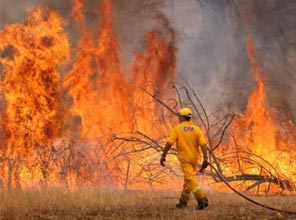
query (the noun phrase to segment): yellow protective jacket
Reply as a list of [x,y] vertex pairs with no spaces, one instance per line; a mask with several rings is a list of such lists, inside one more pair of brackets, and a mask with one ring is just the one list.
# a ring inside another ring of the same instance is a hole
[[194,122],[190,121],[183,121],[175,126],[171,131],[168,138],[167,139],[167,143],[171,144],[172,145],[176,143],[176,146],[178,150],[178,159],[182,162],[195,162],[195,164],[199,157],[200,151],[199,149],[201,145],[205,145],[206,141],[204,136],[200,128]]

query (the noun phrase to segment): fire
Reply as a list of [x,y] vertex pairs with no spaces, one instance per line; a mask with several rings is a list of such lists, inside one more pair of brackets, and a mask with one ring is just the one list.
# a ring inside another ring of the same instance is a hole
[[[112,7],[110,1],[106,0],[102,2],[101,17],[101,25],[98,31],[95,31],[95,37],[92,32],[86,28],[85,19],[81,10],[83,7],[83,1],[73,1],[73,14],[82,32],[82,38],[79,45],[77,53],[77,57],[72,69],[67,75],[64,81],[64,85],[70,89],[70,94],[73,99],[73,105],[71,111],[73,115],[77,115],[81,116],[82,126],[81,136],[87,138],[93,138],[103,134],[105,130],[113,129],[117,130],[121,128],[129,129],[129,123],[131,117],[129,105],[129,90],[126,78],[121,67],[120,61],[119,46],[116,36],[113,30],[113,24],[111,12]],[[113,122],[116,117],[116,123]]]
[[271,151],[274,151],[276,148],[276,128],[277,124],[272,118],[268,106],[265,87],[264,80],[261,74],[261,68],[257,61],[256,54],[256,48],[255,46],[250,35],[247,40],[247,45],[248,53],[251,64],[251,71],[254,75],[256,82],[256,86],[254,92],[250,96],[248,101],[244,119],[245,128],[252,132],[248,132],[248,139],[251,145],[257,146],[251,150],[260,155],[264,155]]
[[[109,146],[115,133],[135,131],[139,129],[154,137],[160,137],[165,134],[158,132],[163,125],[159,123],[162,119],[161,112],[151,96],[157,94],[164,100],[172,94],[169,82],[174,81],[176,72],[176,60],[175,33],[165,18],[161,18],[162,24],[166,31],[155,30],[147,34],[146,41],[146,50],[135,54],[134,60],[129,71],[123,69],[120,45],[115,33],[113,25],[112,5],[110,0],[101,1],[98,25],[91,29],[87,26],[87,18],[83,12],[86,2],[82,0],[72,0],[72,16],[80,30],[81,38],[77,48],[70,48],[71,43],[63,27],[65,23],[55,10],[51,8],[39,8],[32,12],[28,19],[23,23],[7,25],[0,33],[1,46],[0,50],[2,54],[1,61],[4,71],[3,79],[0,90],[5,102],[1,112],[1,156],[5,162],[1,164],[0,172],[4,185],[10,187],[23,186],[30,182],[44,182],[48,185],[65,184],[70,187],[74,185],[94,183],[98,184],[110,176],[116,180],[122,180],[126,174],[121,171],[119,167],[132,159],[126,158],[114,160],[110,159],[127,150],[136,150],[137,146],[123,144],[119,146]],[[138,159],[132,158],[133,163],[129,175],[141,175],[145,178],[146,173],[141,171],[141,165],[143,161],[139,154]],[[71,68],[69,72],[65,73],[65,69],[57,68],[63,64]],[[70,50],[76,52],[70,59]],[[151,89],[150,84],[156,87]],[[146,94],[145,89],[151,94]]]
[[[94,37],[97,41],[92,39],[93,32],[86,28],[85,19],[81,11],[83,1],[74,1],[73,14],[82,31],[82,39],[79,46],[77,58],[71,71],[65,78],[64,85],[70,89],[70,94],[73,98],[72,114],[81,116],[82,123],[82,136],[88,138],[92,138],[104,133],[105,130],[120,131],[130,131],[144,121],[147,116],[141,109],[150,100],[140,88],[150,85],[155,85],[157,90],[163,90],[164,96],[167,96],[168,82],[173,81],[175,76],[176,63],[174,43],[174,33],[170,29],[171,40],[157,31],[150,32],[147,36],[147,51],[135,55],[135,58],[132,70],[133,74],[124,73],[120,59],[121,57],[119,44],[113,29],[112,13],[112,6],[109,0],[102,1],[101,18],[101,23]],[[151,111],[157,111],[155,106],[150,105],[148,115],[151,115]],[[146,125],[151,124],[145,121]],[[116,117],[116,123],[113,121]],[[140,111],[140,115],[136,112]]]
[[[133,77],[132,81],[133,89],[133,109],[137,109],[134,120],[135,120],[136,128],[143,131],[156,131],[155,127],[158,123],[152,123],[150,122],[159,120],[160,111],[157,108],[157,103],[153,102],[152,98],[142,93],[144,88],[148,93],[153,94],[157,93],[160,99],[164,99],[173,95],[170,83],[174,81],[175,77],[176,62],[175,34],[174,29],[169,26],[168,20],[161,16],[159,20],[167,27],[169,36],[164,36],[158,31],[151,31],[146,36],[147,47],[146,51],[135,55],[135,56],[132,68]],[[152,111],[156,117],[156,118],[149,117]],[[143,108],[143,106],[147,106],[147,103],[151,103],[148,108]]]
[[62,135],[63,121],[63,108],[60,101],[59,78],[58,65],[69,59],[69,43],[66,34],[63,33],[63,22],[56,12],[48,8],[42,10],[38,9],[31,14],[27,21],[23,23],[7,25],[0,33],[0,49],[2,52],[1,63],[3,67],[4,79],[1,84],[0,88],[5,97],[4,110],[1,114],[2,135],[1,140],[1,153],[6,166],[1,175],[9,186],[12,181],[14,186],[20,184],[20,176],[35,175],[30,167],[35,163],[34,159],[38,151],[47,149],[50,142]]
[[[265,85],[265,81],[262,75],[262,70],[260,65],[257,60],[256,53],[256,47],[251,36],[247,37],[247,49],[251,67],[251,71],[256,81],[256,85],[254,90],[248,100],[246,111],[235,120],[232,126],[232,133],[235,139],[232,144],[234,152],[238,150],[239,170],[235,171],[237,166],[236,161],[229,161],[230,168],[228,170],[232,170],[232,175],[240,175],[245,173],[256,174],[263,176],[272,176],[281,178],[286,181],[289,181],[288,185],[295,184],[296,180],[295,166],[292,161],[293,161],[294,153],[293,148],[289,148],[290,142],[293,138],[292,130],[287,126],[283,132],[279,123],[275,118],[274,114],[272,114],[271,107],[268,105]],[[281,124],[285,126],[290,123],[285,122]],[[277,191],[276,187],[268,190]],[[264,187],[269,188],[268,183]],[[290,138],[280,138],[286,136]],[[255,166],[251,163],[256,162]]]
[[[39,8],[33,11],[25,22],[7,25],[0,33],[1,66],[3,70],[0,87],[1,100],[5,104],[1,105],[0,136],[0,176],[4,186],[15,187],[41,183],[48,185],[66,185],[71,188],[81,184],[90,185],[112,184],[120,187],[127,186],[143,189],[146,185],[164,187],[158,176],[168,178],[170,170],[159,169],[159,143],[163,144],[164,139],[173,123],[173,115],[164,110],[154,99],[156,97],[174,107],[179,107],[177,102],[170,103],[170,98],[176,99],[176,95],[170,83],[176,79],[177,53],[175,31],[164,16],[159,16],[158,20],[161,27],[146,33],[144,50],[136,52],[128,68],[123,68],[123,54],[114,29],[113,12],[111,0],[102,0],[97,22],[90,28],[88,24],[88,18],[84,12],[87,7],[85,0],[72,0],[72,16],[80,32],[80,37],[77,48],[72,47],[71,37],[65,32],[63,20],[53,8]],[[250,36],[246,42],[253,76],[256,81],[256,86],[248,101],[246,111],[234,121],[231,130],[236,138],[232,143],[233,149],[239,149],[241,153],[237,158],[240,166],[237,170],[237,161],[231,161],[224,167],[225,175],[231,173],[236,176],[247,171],[252,174],[269,175],[276,176],[293,183],[296,181],[295,164],[293,160],[294,151],[288,147],[294,143],[296,135],[292,133],[294,123],[287,121],[279,124],[268,105],[264,78],[261,67],[256,56],[256,48]],[[250,161],[256,161],[261,160],[261,168],[250,166]],[[173,162],[176,158],[170,155],[167,159]],[[70,59],[70,50],[75,52]],[[123,133],[131,136],[119,136]],[[62,64],[67,68],[59,68]],[[269,169],[263,170],[263,165]],[[244,164],[246,157],[249,161]]]
[[[123,70],[121,62],[121,52],[118,40],[114,32],[111,0],[106,0],[102,1],[100,17],[100,25],[96,31],[92,31],[86,28],[85,18],[82,12],[83,6],[83,1],[73,1],[73,9],[72,13],[80,28],[82,37],[78,49],[77,56],[72,69],[66,76],[64,82],[64,86],[69,89],[69,93],[73,99],[73,104],[71,110],[73,116],[78,115],[81,119],[81,137],[90,140],[111,133],[129,132],[137,130],[140,130],[150,136],[159,138],[162,134],[158,134],[164,124],[159,123],[161,120],[160,110],[151,97],[144,90],[154,95],[157,92],[160,98],[165,98],[172,94],[169,87],[169,82],[174,81],[176,70],[176,59],[175,34],[165,18],[161,17],[160,20],[167,29],[167,33],[164,34],[157,30],[149,32],[146,37],[146,50],[135,55],[131,68],[130,73]],[[144,179],[146,174],[142,172],[144,160],[149,160],[149,157],[141,158],[141,155],[133,155],[132,161],[137,161],[128,175],[142,176]],[[130,164],[130,159],[123,157],[124,158],[108,162],[108,170],[113,170],[114,178],[123,178],[117,168],[119,163],[121,167],[128,166],[125,164]],[[122,144],[112,151],[113,155],[128,151],[134,151],[140,148],[136,145],[130,144]],[[101,142],[108,143],[104,146],[100,146],[103,154],[109,155],[108,139],[100,138]]]

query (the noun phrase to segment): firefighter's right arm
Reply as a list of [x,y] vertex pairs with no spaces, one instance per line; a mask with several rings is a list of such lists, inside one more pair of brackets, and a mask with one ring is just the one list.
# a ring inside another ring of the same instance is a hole
[[207,168],[209,164],[208,159],[208,149],[207,145],[201,145],[201,150],[203,154],[203,159],[202,168],[201,168],[202,170]]
[[177,135],[177,131],[176,133],[177,126],[173,128],[170,132],[169,136],[166,141],[166,144],[163,150],[163,152],[161,156],[160,163],[163,166],[165,166],[164,162],[166,161],[166,155],[171,148],[174,144],[176,141],[178,136]]
[[201,152],[202,150],[204,160],[207,160],[208,158],[208,149],[207,145],[202,145],[201,148]]
[[172,145],[171,144],[167,142],[164,149],[163,148],[163,152],[161,156],[160,163],[162,166],[165,166],[164,162],[166,161],[166,155],[169,150],[170,150]]

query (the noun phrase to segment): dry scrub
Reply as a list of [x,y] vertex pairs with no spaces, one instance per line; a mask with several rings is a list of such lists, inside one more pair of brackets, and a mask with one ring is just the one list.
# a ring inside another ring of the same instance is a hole
[[[206,210],[200,211],[195,210],[196,204],[192,196],[188,207],[183,210],[178,210],[174,208],[179,196],[179,192],[135,192],[113,191],[101,191],[97,189],[82,189],[75,192],[71,192],[58,188],[54,189],[46,189],[39,191],[35,190],[17,191],[0,191],[0,219],[5,220],[20,219],[18,220],[35,219],[46,219],[50,220],[59,219],[95,219],[123,219],[127,220],[144,219],[150,220],[153,219],[208,219],[212,220],[237,219],[254,219],[258,220],[271,219],[296,219],[296,216],[281,214],[271,211],[265,209],[248,202],[233,194],[219,193],[208,193],[210,205]],[[296,200],[295,196],[271,196],[267,197],[252,197],[255,199],[271,206],[295,211],[296,204]]]

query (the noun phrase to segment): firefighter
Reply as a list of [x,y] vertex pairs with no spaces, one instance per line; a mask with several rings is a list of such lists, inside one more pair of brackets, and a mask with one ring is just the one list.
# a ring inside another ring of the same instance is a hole
[[197,209],[202,210],[208,206],[208,200],[206,196],[200,187],[197,181],[196,174],[196,170],[198,159],[200,156],[200,152],[199,148],[202,150],[203,158],[202,169],[205,169],[208,165],[207,147],[205,138],[200,128],[194,122],[190,121],[192,117],[192,110],[189,108],[183,108],[178,112],[179,119],[179,123],[174,127],[170,133],[166,143],[165,147],[161,156],[160,163],[163,166],[165,166],[164,162],[166,161],[166,155],[175,143],[178,151],[178,159],[180,162],[181,168],[184,174],[184,183],[183,188],[180,199],[178,204],[176,204],[176,208],[181,209],[186,208],[191,192],[193,193],[196,199],[198,204]]

